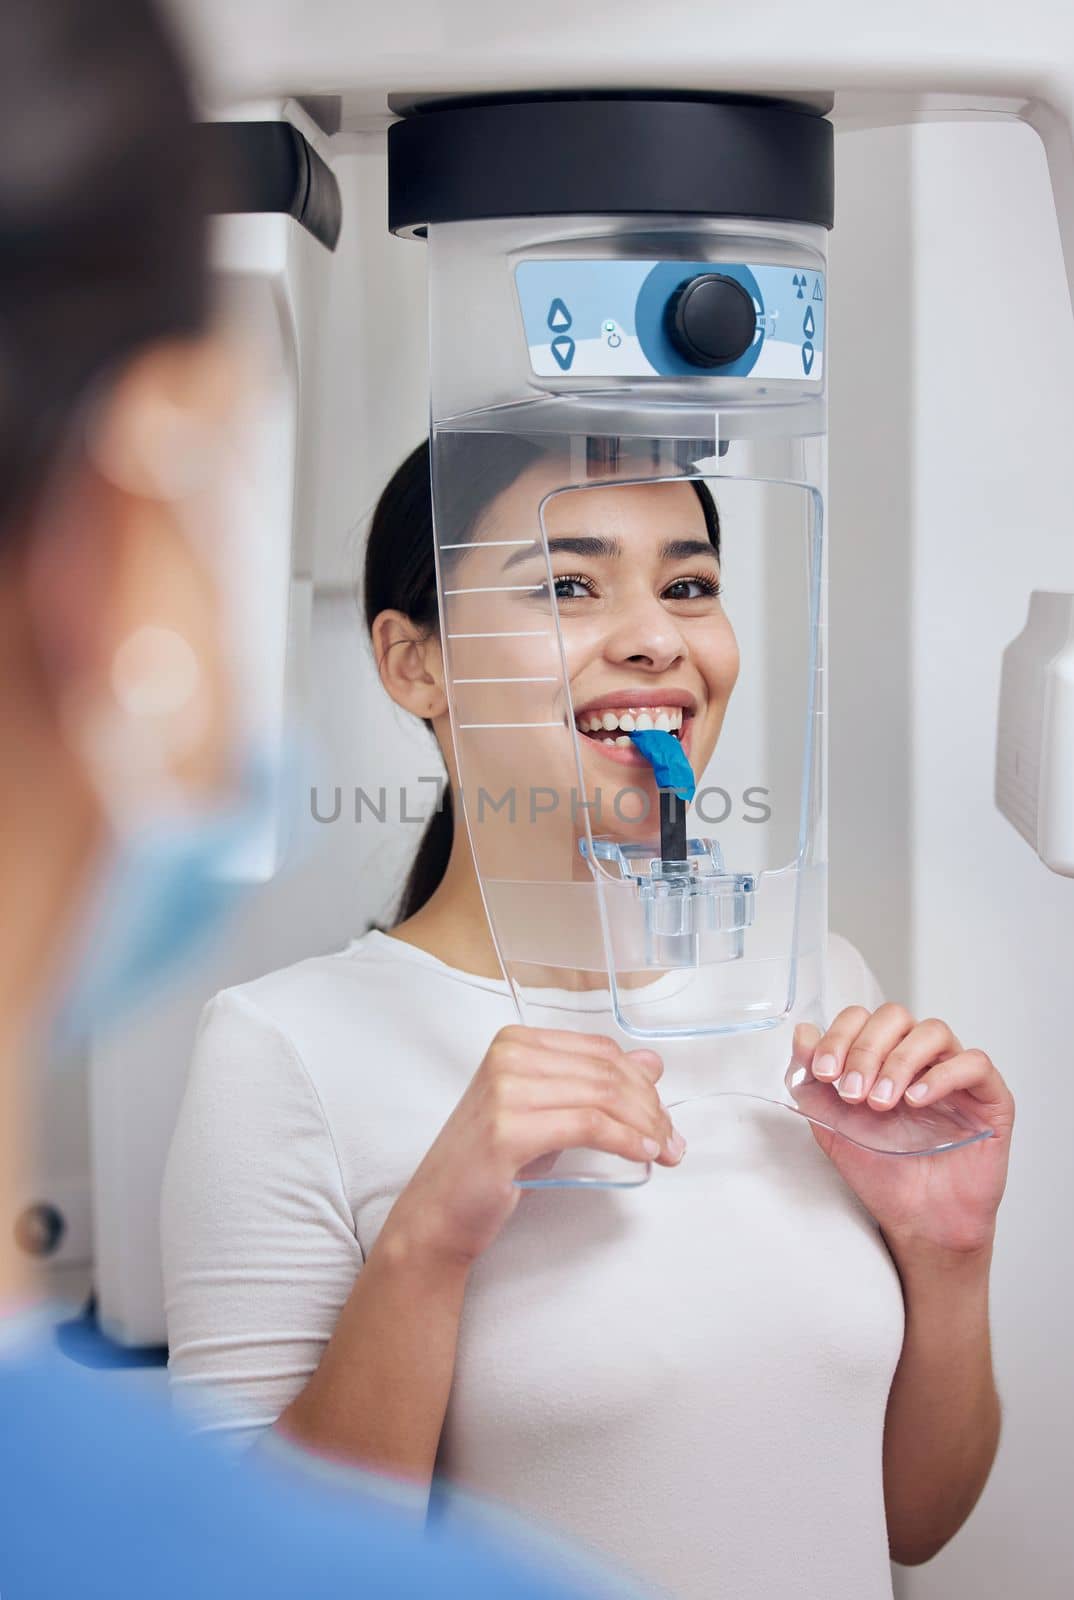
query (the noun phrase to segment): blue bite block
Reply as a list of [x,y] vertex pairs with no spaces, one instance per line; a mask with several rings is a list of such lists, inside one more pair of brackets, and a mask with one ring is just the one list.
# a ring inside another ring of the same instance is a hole
[[629,733],[632,743],[652,766],[658,789],[675,791],[681,799],[690,802],[697,788],[694,774],[678,739],[668,732],[656,729]]

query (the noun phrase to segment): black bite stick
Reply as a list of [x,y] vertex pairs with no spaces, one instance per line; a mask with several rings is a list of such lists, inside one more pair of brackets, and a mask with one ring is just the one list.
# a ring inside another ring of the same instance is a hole
[[659,792],[661,858],[665,861],[686,861],[687,855],[686,812],[688,803],[674,790],[662,788]]

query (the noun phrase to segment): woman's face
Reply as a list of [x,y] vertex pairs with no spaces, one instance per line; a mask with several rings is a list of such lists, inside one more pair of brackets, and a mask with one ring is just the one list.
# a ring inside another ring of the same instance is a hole
[[[474,531],[476,546],[447,576],[448,616],[463,786],[516,791],[518,820],[534,820],[533,789],[557,794],[560,817],[577,825],[578,776],[565,714],[573,714],[592,831],[624,838],[653,837],[657,816],[652,769],[631,743],[628,732],[652,726],[676,735],[696,775],[703,771],[713,753],[739,669],[739,650],[720,598],[720,568],[697,493],[684,482],[616,483],[552,493],[562,481],[562,467],[553,463],[531,468],[493,502]],[[533,540],[542,501],[554,589],[552,599],[542,548]],[[567,705],[554,623],[557,609],[569,688]],[[538,817],[553,803],[537,801]]]

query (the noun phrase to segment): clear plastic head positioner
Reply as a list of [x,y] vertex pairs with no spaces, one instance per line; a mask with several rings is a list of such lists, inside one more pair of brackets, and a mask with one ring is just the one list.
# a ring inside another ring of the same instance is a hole
[[[732,216],[641,214],[435,220],[429,227],[433,485],[442,639],[463,809],[493,938],[522,1021],[608,1034],[628,1046],[650,1042],[665,1058],[662,1098],[670,1107],[729,1093],[771,1102],[873,1151],[930,1155],[988,1135],[951,1107],[883,1113],[852,1105],[793,1063],[790,1040],[796,1024],[830,1022],[826,798],[826,228]],[[649,1169],[569,1150],[522,1176],[529,1185],[643,1183]],[[662,773],[654,742],[682,779]]]

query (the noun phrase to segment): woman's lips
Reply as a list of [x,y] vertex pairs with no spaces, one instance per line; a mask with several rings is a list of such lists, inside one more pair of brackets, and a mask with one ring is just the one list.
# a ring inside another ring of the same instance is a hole
[[575,716],[581,717],[607,711],[644,710],[652,712],[661,709],[676,708],[693,713],[697,707],[697,696],[689,690],[667,686],[656,688],[649,686],[637,685],[630,688],[607,693],[575,708]]
[[[584,752],[594,751],[604,759],[622,766],[631,767],[651,772],[651,765],[632,743],[624,745],[591,737],[578,729],[580,746]],[[690,714],[684,714],[678,740],[689,760],[689,755],[694,717]]]

